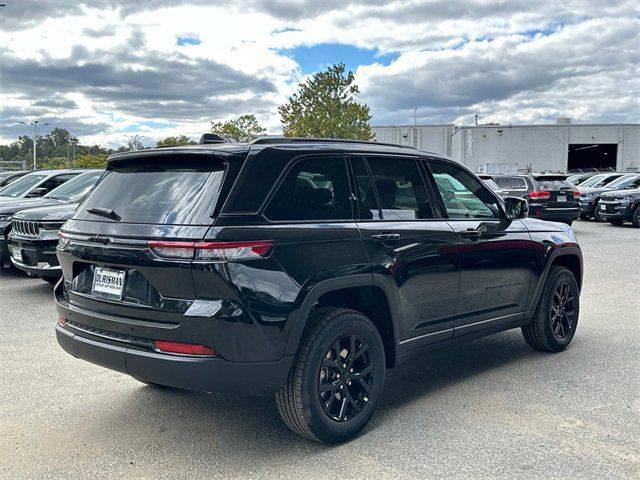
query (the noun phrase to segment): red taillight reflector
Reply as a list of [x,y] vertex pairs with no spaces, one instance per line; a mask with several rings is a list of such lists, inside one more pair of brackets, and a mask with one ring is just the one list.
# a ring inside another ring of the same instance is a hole
[[174,342],[156,340],[154,344],[155,349],[162,352],[191,355],[197,355],[216,356],[217,354],[215,350],[209,347],[203,345]]
[[550,198],[551,194],[550,192],[546,191],[533,191],[528,195],[533,199],[546,199]]
[[61,315],[59,315],[58,318],[58,324],[61,326],[65,326],[67,321],[67,319]]
[[169,241],[148,241],[147,244],[157,255],[169,258],[224,260],[230,261],[235,260],[248,260],[266,257],[270,252],[273,246],[273,241],[269,240],[261,240],[259,241],[219,242],[191,242]]

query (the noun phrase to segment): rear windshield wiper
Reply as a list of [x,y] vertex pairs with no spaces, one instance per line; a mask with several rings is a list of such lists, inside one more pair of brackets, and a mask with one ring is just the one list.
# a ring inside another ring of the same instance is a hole
[[115,210],[104,208],[96,207],[85,209],[88,213],[101,216],[118,221],[122,218],[114,211]]

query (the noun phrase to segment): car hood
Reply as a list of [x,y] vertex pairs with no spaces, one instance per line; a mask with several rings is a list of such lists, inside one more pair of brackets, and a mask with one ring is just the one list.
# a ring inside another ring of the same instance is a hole
[[42,206],[54,205],[58,205],[62,203],[61,201],[49,198],[37,197],[39,198],[22,198],[16,199],[12,198],[6,201],[0,197],[0,215],[13,214],[19,211],[29,208],[34,208]]
[[531,232],[563,232],[571,229],[570,227],[562,223],[532,218],[527,217],[521,220],[527,229]]
[[73,216],[78,205],[78,203],[68,203],[70,204],[55,205],[46,207],[34,208],[23,210],[16,214],[13,218],[17,220],[35,221],[42,222],[64,222]]

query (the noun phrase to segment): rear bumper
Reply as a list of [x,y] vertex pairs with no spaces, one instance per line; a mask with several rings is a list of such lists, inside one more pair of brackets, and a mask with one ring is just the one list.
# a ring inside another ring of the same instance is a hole
[[83,319],[81,314],[65,306],[63,302],[56,299],[57,314],[71,321],[63,326],[56,324],[56,333],[57,341],[64,350],[75,357],[131,376],[141,381],[193,391],[235,393],[252,395],[277,392],[285,384],[294,356],[284,356],[275,361],[251,362],[232,362],[219,357],[210,357],[168,354],[126,343],[126,338],[122,334],[123,341],[119,341],[114,337],[106,338],[97,331],[93,333],[74,327],[74,322],[81,323]]
[[556,207],[558,208],[534,205],[530,207],[529,217],[538,218],[543,220],[558,221],[571,221],[577,219],[581,212],[580,207]]

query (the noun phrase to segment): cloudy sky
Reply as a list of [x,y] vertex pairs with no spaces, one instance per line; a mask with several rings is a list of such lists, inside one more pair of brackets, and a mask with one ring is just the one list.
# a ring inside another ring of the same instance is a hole
[[361,91],[360,99],[372,107],[372,125],[412,124],[416,107],[418,123],[472,123],[475,113],[485,122],[516,123],[549,123],[559,116],[570,116],[577,122],[639,122],[640,118],[640,3],[636,0],[547,1],[541,0],[366,0],[245,0],[241,1],[155,0],[5,0],[0,12],[0,142],[5,143],[26,132],[17,121],[35,119],[68,129],[84,142],[115,146],[126,142],[126,135],[141,134],[146,145],[168,135],[185,134],[197,137],[212,121],[253,112],[272,134],[281,131],[277,109],[306,76],[340,60],[355,72]]

